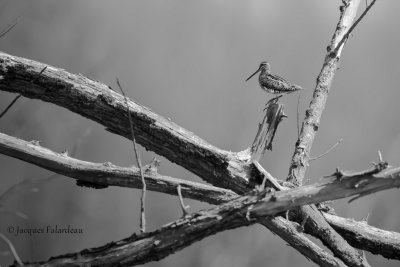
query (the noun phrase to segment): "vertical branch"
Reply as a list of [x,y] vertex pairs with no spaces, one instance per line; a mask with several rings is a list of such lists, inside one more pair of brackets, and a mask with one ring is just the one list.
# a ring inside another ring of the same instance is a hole
[[[317,82],[312,99],[306,113],[292,159],[288,176],[286,180],[298,186],[302,185],[306,170],[309,164],[311,147],[319,127],[321,117],[328,97],[332,82],[338,66],[342,50],[349,35],[354,28],[364,15],[355,23],[353,24],[356,15],[360,0],[342,0],[343,5],[340,8],[340,18],[334,34],[328,47],[323,66],[317,78]],[[327,246],[331,249],[335,256],[340,257],[348,266],[369,266],[367,262],[362,259],[357,251],[352,247],[337,233],[332,229],[315,207],[315,205],[301,207],[298,211],[302,218],[309,218],[306,222],[311,226],[312,234],[318,237]]]
[[305,172],[309,162],[309,156],[314,139],[318,130],[322,113],[324,109],[331,86],[339,61],[341,54],[348,32],[355,27],[351,28],[356,15],[360,0],[343,0],[343,6],[340,7],[341,13],[340,19],[337,25],[334,35],[328,48],[328,52],[325,58],[324,64],[318,77],[316,87],[314,91],[313,98],[306,112],[306,114],[292,159],[287,181],[297,185],[301,185],[304,178]]
[[117,78],[116,82],[124,97],[125,104],[127,108],[127,111],[129,120],[131,136],[132,139],[135,156],[140,172],[142,183],[141,207],[140,228],[140,230],[143,234],[145,231],[145,203],[146,189],[146,185],[143,173],[143,170],[141,162],[140,154],[136,146],[136,142],[134,132],[132,120],[131,116],[127,99],[118,78]]

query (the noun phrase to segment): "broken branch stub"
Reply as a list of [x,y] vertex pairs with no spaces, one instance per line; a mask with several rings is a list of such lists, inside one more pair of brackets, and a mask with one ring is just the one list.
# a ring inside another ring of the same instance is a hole
[[287,117],[284,113],[284,105],[278,104],[279,96],[268,101],[264,110],[266,111],[263,119],[262,123],[259,124],[259,128],[250,150],[251,156],[251,162],[258,161],[263,154],[264,154],[266,150],[272,150],[272,144],[277,128],[283,117]]

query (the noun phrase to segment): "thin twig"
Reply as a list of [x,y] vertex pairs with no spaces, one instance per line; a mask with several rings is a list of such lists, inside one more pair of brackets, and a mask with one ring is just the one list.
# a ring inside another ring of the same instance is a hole
[[4,36],[14,28],[18,23],[20,18],[19,17],[15,19],[14,22],[13,22],[8,25],[7,26],[0,34],[0,38],[2,38]]
[[181,185],[179,184],[177,188],[177,190],[179,198],[182,211],[183,215],[184,218],[187,214],[188,215],[187,209],[191,208],[190,207],[189,205],[185,205],[183,201],[183,199],[181,191]]
[[[16,96],[13,100],[0,115],[0,120],[8,111],[22,95],[20,94]],[[37,76],[32,82],[33,83],[35,83],[47,68],[47,66],[45,66],[40,72]],[[1,39],[1,35],[0,37]]]
[[22,95],[20,94],[18,95],[17,95],[5,109],[0,115],[0,118],[2,118],[15,103]]
[[305,225],[308,219],[309,219],[309,215],[306,215],[302,220],[301,224],[300,225],[300,231],[303,232],[304,230]]
[[316,157],[311,158],[308,160],[312,161],[320,158],[328,154],[329,153],[335,148],[342,142],[343,138],[341,138],[341,139],[328,149],[327,151],[320,155]]
[[375,4],[376,0],[373,0],[370,5],[368,5],[364,12],[360,15],[360,16],[352,25],[346,33],[342,38],[336,47],[334,51],[335,55],[336,54],[344,42],[347,40],[351,33],[357,25],[363,18],[368,12],[374,4]]
[[145,203],[146,189],[146,185],[143,173],[143,170],[140,157],[140,154],[136,146],[136,142],[134,132],[132,120],[126,95],[125,94],[121,85],[118,78],[116,78],[116,81],[118,86],[124,97],[125,104],[127,108],[127,110],[130,126],[131,136],[134,150],[138,167],[139,167],[142,183],[143,189],[142,187],[141,203],[141,207],[140,226],[140,230],[143,234],[145,231]]
[[298,98],[297,107],[297,128],[298,138],[300,137],[300,133],[299,118],[299,109],[300,97],[301,97],[299,94]]
[[13,255],[15,259],[18,263],[20,266],[24,266],[24,265],[17,253],[17,252],[11,241],[4,235],[1,232],[0,234],[0,239],[2,239],[9,247],[9,248]]

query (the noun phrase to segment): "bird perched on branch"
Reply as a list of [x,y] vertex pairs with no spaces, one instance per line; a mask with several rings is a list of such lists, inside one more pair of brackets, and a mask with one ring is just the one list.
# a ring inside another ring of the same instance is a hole
[[267,92],[270,93],[274,94],[291,93],[299,90],[303,90],[303,88],[297,85],[289,83],[284,79],[276,75],[271,74],[270,70],[270,65],[268,62],[264,61],[262,62],[261,62],[259,67],[257,71],[254,73],[248,78],[245,80],[247,81],[260,71],[259,79],[259,83],[261,88]]

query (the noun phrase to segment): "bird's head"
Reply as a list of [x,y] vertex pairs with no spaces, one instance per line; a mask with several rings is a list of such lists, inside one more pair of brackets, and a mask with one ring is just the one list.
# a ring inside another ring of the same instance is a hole
[[259,67],[256,72],[254,72],[251,76],[246,79],[247,82],[250,79],[256,74],[260,71],[268,73],[270,72],[270,64],[268,62],[264,61],[260,63]]
[[264,70],[268,72],[270,71],[270,64],[268,62],[264,61],[260,63],[259,70]]

